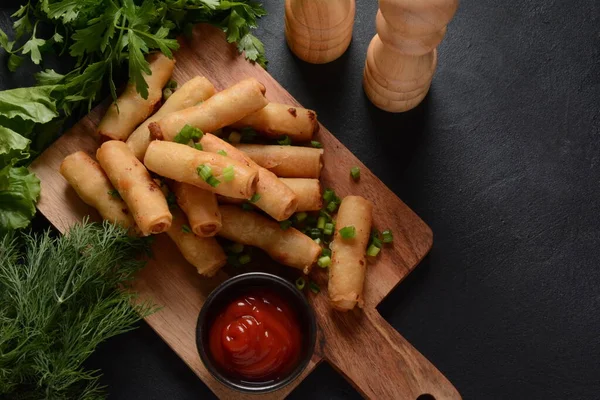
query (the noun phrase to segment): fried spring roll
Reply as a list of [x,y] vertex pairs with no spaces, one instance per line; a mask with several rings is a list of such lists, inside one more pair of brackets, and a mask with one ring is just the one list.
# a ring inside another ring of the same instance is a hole
[[137,230],[135,222],[127,207],[126,203],[122,200],[99,164],[83,151],[79,151],[66,157],[60,165],[60,172],[84,202],[97,210],[104,219],[114,223],[119,224],[128,229]]
[[[144,159],[144,163],[148,169],[162,176],[180,182],[187,183],[208,191],[230,197],[248,199],[256,192],[257,170],[230,158],[214,153],[197,150],[189,146],[172,142],[158,141],[152,141],[148,147]],[[218,179],[219,183],[213,187],[201,178],[197,169],[202,165],[209,166],[212,170],[212,176]],[[230,166],[234,168],[234,178],[230,181],[226,181],[223,176],[223,170]]]
[[314,134],[318,131],[319,127],[316,113],[311,110],[278,103],[269,103],[267,106],[243,118],[232,125],[234,128],[252,127],[264,136],[278,138],[283,135],[289,136],[292,141],[306,141],[311,140]]
[[136,90],[136,86],[134,82],[129,83],[121,96],[119,96],[115,103],[111,104],[101,121],[97,129],[97,134],[102,138],[125,141],[138,125],[149,117],[155,110],[162,98],[162,89],[171,77],[175,64],[175,60],[167,57],[161,53],[153,53],[147,57],[150,64],[151,75],[143,75],[148,85],[148,96],[145,100]]
[[[361,308],[363,304],[363,289],[366,270],[365,250],[370,237],[372,220],[372,203],[359,196],[347,196],[342,200],[337,216],[334,238],[331,245],[332,255],[332,261],[329,271],[328,293],[333,307],[338,310],[345,311],[353,309],[357,303]],[[340,229],[353,225],[356,233],[354,238],[344,239],[340,234]]]
[[150,123],[155,122],[159,120],[170,113],[182,110],[195,105],[201,101],[203,101],[215,94],[215,88],[207,78],[203,77],[197,76],[184,84],[170,96],[158,111],[144,122],[131,134],[127,140],[127,144],[138,159],[142,162],[146,150],[151,140],[149,128],[148,127]]
[[200,143],[205,151],[214,152],[225,151],[228,157],[258,170],[258,180],[256,188],[256,193],[259,198],[254,203],[257,207],[261,209],[278,221],[288,219],[296,210],[298,200],[296,194],[288,187],[277,178],[275,174],[259,166],[247,156],[230,144],[211,134],[205,134],[201,139]]
[[318,179],[287,178],[280,178],[280,181],[289,187],[296,194],[298,201],[296,212],[309,211],[319,211],[322,207],[322,200],[320,183]]
[[302,270],[307,274],[321,252],[321,247],[311,239],[294,228],[282,230],[279,223],[251,211],[245,211],[236,206],[228,205],[219,206],[222,217],[222,227],[218,235],[242,244],[259,247],[269,254],[273,259],[282,264]]
[[167,233],[167,234],[174,242],[186,260],[195,267],[200,275],[207,277],[212,277],[226,262],[226,256],[223,250],[214,237],[199,237],[187,229],[187,219],[181,210],[175,209],[173,212],[173,222]]
[[216,197],[214,193],[199,188],[190,184],[174,182],[170,185],[176,197],[179,206],[187,216],[190,224],[191,229],[198,237],[208,237],[213,236],[217,233],[221,226],[221,216],[219,211]]
[[133,154],[126,144],[120,141],[106,141],[98,150],[96,156],[104,171],[127,205],[143,235],[154,234],[164,232],[171,226],[172,218],[166,199],[160,188],[153,180],[144,166]]
[[313,178],[318,179],[322,168],[322,159],[323,149],[319,149],[306,147],[292,146],[264,145],[248,144],[240,144],[235,146],[247,155],[259,165],[269,170],[280,177],[295,178]]
[[268,102],[264,95],[266,89],[256,78],[248,78],[216,94],[199,105],[175,112],[168,115],[156,122],[151,123],[149,127],[151,134],[155,139],[172,141],[186,124],[200,129],[204,132],[213,132],[238,120],[251,113],[264,107]]

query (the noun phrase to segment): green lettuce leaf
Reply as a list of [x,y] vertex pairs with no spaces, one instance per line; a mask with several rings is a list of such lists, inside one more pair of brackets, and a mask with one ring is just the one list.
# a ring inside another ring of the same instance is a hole
[[28,226],[36,211],[35,205],[40,193],[40,181],[34,174],[24,167],[13,167],[9,165],[0,170],[0,234],[6,233],[12,230]]
[[1,168],[7,165],[13,165],[17,162],[29,158],[29,149],[30,141],[24,137],[10,129],[2,126],[0,126],[0,168]]
[[[56,103],[51,94],[57,87],[53,85],[42,86],[23,88],[1,91],[0,92],[0,125],[4,126],[8,126],[18,133],[26,135],[30,133],[34,123],[44,124],[59,116],[56,107]],[[9,123],[12,119],[14,123]],[[14,127],[16,123],[18,126]]]

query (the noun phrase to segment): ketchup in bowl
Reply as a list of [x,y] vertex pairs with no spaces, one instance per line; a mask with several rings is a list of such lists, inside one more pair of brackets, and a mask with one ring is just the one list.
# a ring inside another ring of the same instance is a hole
[[209,336],[209,348],[212,356],[219,367],[230,374],[249,381],[255,381],[274,380],[289,373],[296,365],[300,356],[301,342],[301,334],[297,316],[295,312],[282,297],[267,289],[251,290],[230,302],[216,318],[211,326]]

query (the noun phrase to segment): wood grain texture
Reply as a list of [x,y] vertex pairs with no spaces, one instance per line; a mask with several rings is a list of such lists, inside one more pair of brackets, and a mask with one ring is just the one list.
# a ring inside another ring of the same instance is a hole
[[[383,250],[376,263],[369,265],[365,285],[365,309],[341,314],[330,309],[326,292],[310,298],[315,308],[319,329],[315,353],[308,367],[296,381],[277,392],[260,396],[261,399],[282,399],[308,375],[320,361],[326,360],[342,373],[368,399],[415,399],[426,392],[438,399],[460,399],[460,395],[446,378],[379,315],[375,308],[424,257],[432,246],[432,233],[428,226],[401,201],[329,132],[322,126],[315,140],[323,142],[325,149],[322,181],[325,187],[333,187],[339,195],[360,194],[376,205],[373,217],[377,228],[392,228],[395,238],[394,246]],[[195,344],[195,325],[202,304],[213,288],[228,277],[223,271],[210,279],[202,279],[192,266],[187,264],[174,245],[165,235],[159,235],[155,243],[155,257],[138,277],[135,287],[143,299],[148,299],[162,306],[161,311],[147,318],[147,322],[211,389],[222,399],[246,399],[259,397],[234,392],[224,387],[211,376],[200,361]],[[98,220],[97,213],[81,201],[58,172],[59,165],[66,155],[79,150],[94,154],[98,142],[91,136],[108,104],[103,104],[92,111],[38,158],[31,167],[41,180],[42,193],[38,208],[61,232],[87,215]],[[246,77],[254,76],[266,86],[268,100],[295,105],[299,105],[266,71],[245,61],[225,40],[221,32],[209,26],[200,25],[195,28],[193,37],[176,53],[177,63],[173,78],[181,83],[197,75],[207,76],[220,90]],[[353,165],[361,166],[361,180],[359,184],[352,182],[348,172]],[[316,271],[313,278],[326,291],[326,271]]]

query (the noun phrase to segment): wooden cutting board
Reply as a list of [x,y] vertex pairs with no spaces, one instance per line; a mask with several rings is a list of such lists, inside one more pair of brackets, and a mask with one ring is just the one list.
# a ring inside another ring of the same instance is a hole
[[[460,395],[448,380],[378,314],[376,307],[421,260],[432,247],[432,233],[430,228],[375,176],[322,125],[316,139],[323,143],[325,149],[322,182],[325,187],[333,187],[339,195],[359,194],[374,202],[374,220],[377,228],[392,228],[395,238],[393,246],[383,250],[375,263],[369,265],[365,286],[365,309],[347,313],[335,312],[328,306],[325,271],[317,271],[314,278],[323,289],[319,295],[308,293],[317,317],[319,329],[315,353],[303,374],[289,386],[267,395],[260,395],[261,399],[282,399],[294,389],[321,361],[325,360],[345,376],[362,395],[371,399],[415,399],[426,393],[437,399],[461,399]],[[200,308],[212,289],[229,276],[223,271],[213,278],[204,279],[184,260],[168,237],[159,235],[154,245],[154,258],[140,274],[135,285],[142,298],[149,299],[162,307],[161,311],[147,318],[148,323],[210,388],[221,399],[251,399],[259,396],[238,393],[226,388],[215,380],[204,367],[196,350],[195,327]],[[176,53],[177,65],[173,76],[180,84],[197,75],[207,76],[218,89],[223,89],[246,77],[254,76],[267,87],[267,98],[272,101],[296,105],[300,104],[263,69],[249,63],[237,54],[235,47],[228,44],[219,30],[206,25],[197,25],[190,40],[181,40],[182,48]],[[82,202],[57,171],[64,156],[79,150],[94,154],[98,146],[92,134],[106,108],[105,104],[96,108],[40,156],[31,167],[41,180],[42,192],[38,208],[61,232],[87,215],[99,220],[98,213]],[[361,166],[361,183],[354,183],[349,176],[349,169],[355,165]],[[287,272],[286,267],[277,267]]]

